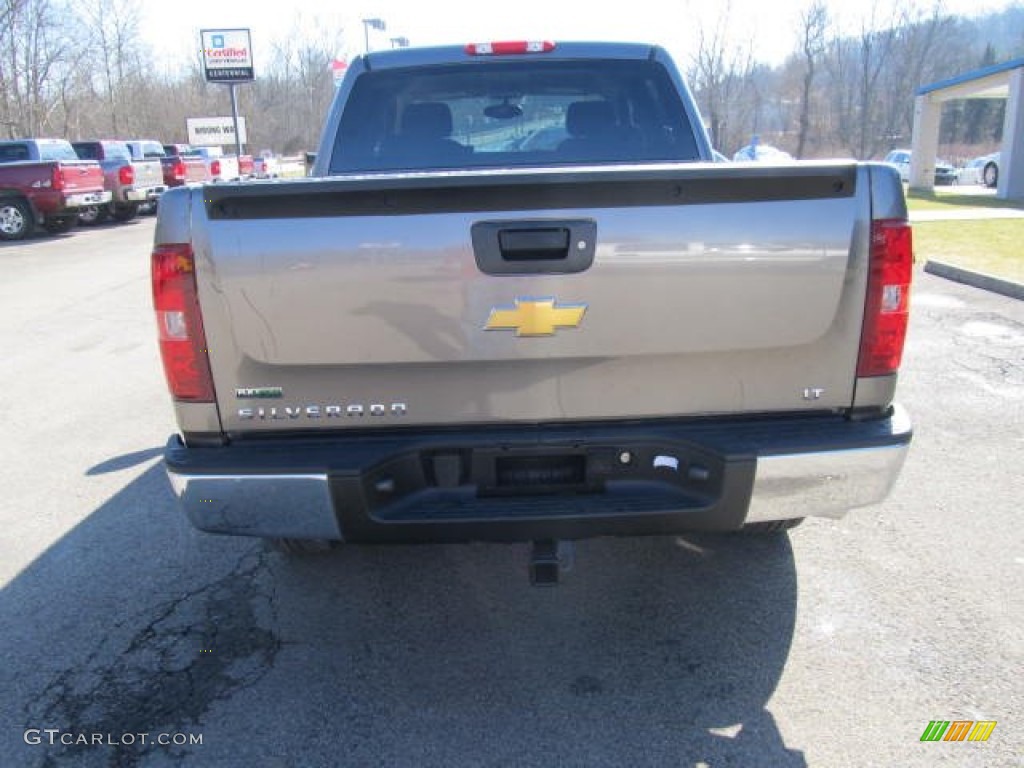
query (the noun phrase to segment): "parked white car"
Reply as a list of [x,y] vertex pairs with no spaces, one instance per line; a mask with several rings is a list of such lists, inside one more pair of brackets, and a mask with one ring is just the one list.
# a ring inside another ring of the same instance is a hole
[[975,186],[984,184],[984,170],[988,157],[975,158],[968,162],[963,168],[959,169],[957,180],[957,184],[963,186]]

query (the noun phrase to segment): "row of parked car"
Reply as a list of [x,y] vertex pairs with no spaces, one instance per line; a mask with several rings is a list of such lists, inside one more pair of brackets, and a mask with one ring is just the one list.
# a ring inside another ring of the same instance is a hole
[[[973,158],[962,168],[955,168],[952,164],[936,158],[934,181],[934,185],[982,185],[992,188],[998,187],[1000,152]],[[903,181],[908,183],[910,178],[911,151],[906,149],[894,149],[887,154],[883,161],[897,168]]]
[[166,189],[187,184],[271,177],[277,174],[269,158],[226,155],[217,147],[194,147],[184,144],[165,144],[152,140],[113,141],[103,140],[69,142],[62,139],[24,139],[0,142],[0,240],[17,240],[29,236],[38,225],[52,233],[67,232],[78,223],[95,224],[110,219],[127,222],[143,212],[154,212],[160,196]]
[[[935,162],[934,184],[937,186],[957,184],[962,185],[983,185],[994,189],[998,184],[1001,154],[997,152],[972,159],[962,168],[956,168],[951,164],[937,158]],[[760,143],[755,135],[752,141],[734,154],[733,162],[749,162],[784,163],[791,162],[795,159],[787,153],[774,147]],[[911,149],[894,149],[885,156],[884,162],[893,166],[898,170],[901,178],[905,183],[910,181]]]

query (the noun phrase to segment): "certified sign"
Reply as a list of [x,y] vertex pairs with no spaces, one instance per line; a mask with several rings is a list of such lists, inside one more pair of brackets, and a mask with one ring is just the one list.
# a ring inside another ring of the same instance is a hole
[[201,30],[201,45],[206,80],[210,82],[245,82],[254,80],[254,75],[250,33],[249,29],[223,29],[219,30]]

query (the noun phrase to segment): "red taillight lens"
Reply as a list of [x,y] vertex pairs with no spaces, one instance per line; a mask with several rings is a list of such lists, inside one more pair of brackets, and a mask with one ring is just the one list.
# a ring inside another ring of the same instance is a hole
[[211,176],[217,177],[221,175],[221,162],[218,160],[212,160],[210,166]]
[[214,402],[214,392],[196,287],[194,254],[189,244],[156,245],[151,259],[153,299],[157,318],[160,349],[169,389],[175,399],[192,402]]
[[912,272],[912,237],[910,224],[904,220],[894,219],[873,221],[871,229],[871,246],[866,305],[857,373],[859,377],[881,376],[895,373],[900,365],[909,318],[909,296]]
[[61,191],[65,189],[65,180],[62,169],[59,165],[55,165],[52,170],[51,179],[51,188],[57,191]]
[[172,171],[174,179],[178,181],[185,181],[187,173],[186,172],[186,166],[183,160],[178,159],[173,162]]
[[503,42],[472,43],[465,46],[465,54],[478,56],[491,55],[516,55],[532,53],[545,53],[555,50],[555,43],[550,41],[501,41]]
[[130,185],[134,184],[134,170],[132,166],[128,165],[129,166],[122,166],[118,172],[119,181],[121,185]]

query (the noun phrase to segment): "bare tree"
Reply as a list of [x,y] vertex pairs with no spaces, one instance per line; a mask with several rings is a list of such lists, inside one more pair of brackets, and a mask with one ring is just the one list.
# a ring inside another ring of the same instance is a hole
[[908,137],[912,133],[914,106],[914,93],[918,87],[968,69],[973,65],[972,57],[958,37],[956,20],[944,11],[941,0],[936,0],[930,9],[922,10],[910,5],[902,9],[897,30],[894,56],[885,74],[888,92],[897,97],[892,106],[901,119],[897,129]]
[[891,8],[884,24],[878,23],[879,10],[877,4],[872,7],[870,15],[862,21],[860,34],[854,37],[834,37],[830,44],[826,68],[829,75],[828,87],[832,96],[832,127],[837,139],[844,149],[858,159],[869,159],[892,140],[893,128],[898,122],[898,115],[894,115],[887,100],[879,89],[882,76],[891,61],[897,38],[896,10]]
[[735,45],[731,42],[731,11],[729,5],[724,5],[712,30],[699,29],[697,47],[689,71],[689,79],[715,145],[720,148],[738,147],[747,128],[743,124],[743,115],[751,113],[751,104],[745,97],[749,96],[750,76],[754,67],[751,44]]
[[824,0],[813,0],[809,6],[805,7],[800,16],[800,43],[804,69],[798,119],[798,136],[795,154],[797,158],[804,158],[810,130],[813,88],[818,67],[826,49],[829,20],[828,10]]
[[0,6],[0,123],[11,138],[15,137],[17,124],[14,120],[14,108],[12,103],[16,85],[14,64],[17,57],[14,51],[13,31],[15,19],[21,16],[24,0],[4,0]]
[[137,44],[139,24],[139,4],[130,0],[77,0],[75,10],[82,26],[89,34],[89,49],[93,59],[98,63],[97,76],[100,82],[100,90],[106,109],[106,118],[103,133],[118,137],[131,130],[133,113],[146,109],[144,104],[126,104],[126,96],[132,80],[139,76],[139,53]]
[[[343,28],[324,17],[297,19],[291,31],[278,43],[274,45],[266,76],[252,94],[261,125],[255,125],[253,134],[264,147],[274,145],[288,153],[316,146],[324,119],[334,93],[331,63],[343,48]],[[319,30],[315,35],[303,34],[308,29]],[[296,46],[295,40],[303,41]]]
[[61,83],[68,73],[67,62],[70,48],[69,31],[64,22],[64,8],[55,0],[8,0],[4,3],[2,15],[5,22],[0,28],[0,84],[3,91],[3,119],[7,124],[10,135],[38,135],[54,130],[53,123],[54,114],[59,108]]

